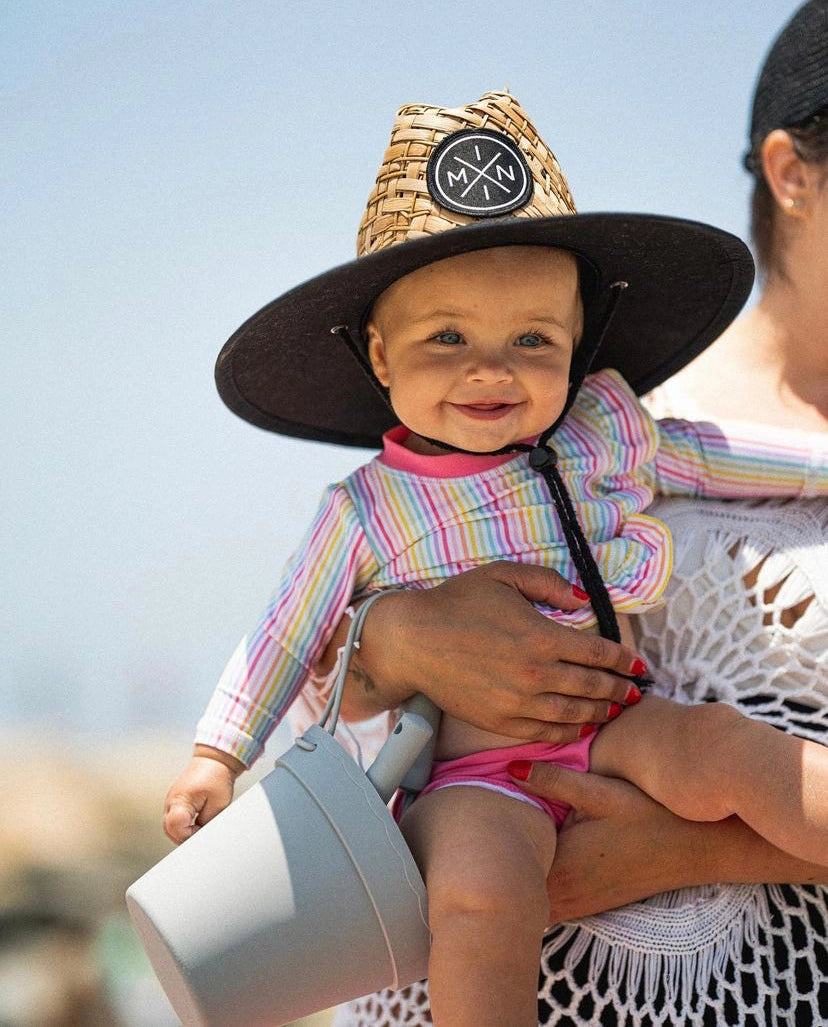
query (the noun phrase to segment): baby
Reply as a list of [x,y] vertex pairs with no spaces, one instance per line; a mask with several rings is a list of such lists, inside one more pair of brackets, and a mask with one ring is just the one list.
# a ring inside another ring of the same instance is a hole
[[[351,599],[393,585],[429,587],[482,562],[505,558],[541,564],[580,579],[593,602],[570,613],[541,608],[545,614],[575,626],[618,635],[616,616],[656,604],[670,575],[670,533],[645,511],[654,494],[794,495],[806,489],[828,492],[828,467],[817,465],[806,436],[745,437],[711,426],[650,419],[617,368],[639,378],[654,349],[671,372],[689,357],[693,332],[679,323],[691,306],[707,303],[692,347],[709,343],[732,314],[731,286],[715,286],[719,268],[702,271],[698,287],[678,274],[673,287],[685,290],[648,314],[646,304],[626,308],[639,331],[653,318],[653,344],[629,354],[612,330],[625,313],[626,295],[600,268],[606,252],[616,250],[631,294],[645,266],[656,277],[662,260],[689,258],[694,230],[677,222],[638,259],[612,216],[575,216],[559,168],[552,184],[540,167],[548,151],[512,98],[489,93],[485,127],[456,130],[458,111],[429,110],[428,125],[444,129],[422,155],[422,196],[435,208],[420,218],[426,232],[450,241],[455,250],[414,240],[378,246],[386,264],[361,257],[373,290],[357,321],[358,341],[337,321],[328,327],[347,335],[352,354],[388,400],[399,425],[385,434],[383,454],[331,489],[256,631],[235,654],[199,727],[197,755],[169,791],[165,824],[170,836],[179,841],[231,801],[235,774],[255,757],[268,733],[302,687]],[[828,750],[748,719],[724,704],[684,707],[631,688],[623,714],[597,731],[589,725],[572,744],[520,744],[443,714],[431,781],[402,816],[400,825],[427,882],[432,946],[429,973],[432,1013],[436,1024],[534,1026],[540,948],[546,921],[546,879],[566,809],[528,795],[514,784],[524,761],[542,759],[629,780],[680,816],[703,821],[738,815],[772,843],[812,862],[828,862]],[[326,435],[283,415],[267,418],[252,400],[256,376],[241,401],[246,371],[237,355],[230,404],[256,423],[312,438]],[[506,203],[500,184],[518,205],[498,214],[531,211],[543,189],[557,201],[538,212],[471,226],[469,211],[441,226],[444,210]],[[414,180],[392,147],[377,182]],[[301,323],[301,289],[278,301],[277,317]],[[312,380],[329,372],[303,367]],[[568,227],[536,232],[551,221]],[[501,108],[509,118],[495,130]]]

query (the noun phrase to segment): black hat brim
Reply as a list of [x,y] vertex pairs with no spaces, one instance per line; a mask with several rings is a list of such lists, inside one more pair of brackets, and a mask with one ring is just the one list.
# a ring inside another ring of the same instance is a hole
[[620,279],[629,283],[592,368],[616,367],[639,395],[645,393],[671,376],[706,348],[736,316],[750,293],[755,269],[749,250],[739,238],[705,224],[657,215],[589,213],[540,218],[517,218],[480,222],[392,246],[339,266],[300,285],[263,307],[237,330],[222,348],[216,364],[216,383],[222,399],[232,411],[260,428],[303,439],[370,448],[380,447],[382,434],[397,422],[333,327],[346,325],[357,338],[365,316],[376,298],[395,280],[429,263],[482,248],[509,245],[536,245],[565,248],[589,260],[606,286]]

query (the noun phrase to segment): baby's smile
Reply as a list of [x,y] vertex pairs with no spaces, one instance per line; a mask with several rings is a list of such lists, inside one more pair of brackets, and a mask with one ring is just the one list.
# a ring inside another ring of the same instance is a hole
[[483,420],[495,420],[512,412],[519,404],[511,402],[493,400],[489,401],[483,401],[451,404],[456,410],[469,416]]

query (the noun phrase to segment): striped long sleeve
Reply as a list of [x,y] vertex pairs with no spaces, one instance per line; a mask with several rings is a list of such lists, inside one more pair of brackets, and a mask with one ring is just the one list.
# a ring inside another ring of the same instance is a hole
[[572,464],[575,476],[584,471],[595,483],[593,490],[611,507],[635,479],[654,494],[720,498],[809,497],[828,494],[828,434],[738,422],[698,422],[669,418],[656,420],[646,411],[618,371],[606,369],[590,377],[558,436],[565,448],[561,452],[577,462]]
[[249,765],[256,759],[268,738],[307,679],[353,596],[366,588],[377,567],[347,492],[339,486],[330,486],[303,542],[287,565],[278,588],[253,631],[242,639],[223,673],[197,729],[196,742],[218,748]]
[[687,495],[714,498],[811,497],[828,493],[828,435],[790,429],[782,429],[728,422],[714,423],[664,419],[659,422],[659,445],[655,460],[655,491],[663,495]]

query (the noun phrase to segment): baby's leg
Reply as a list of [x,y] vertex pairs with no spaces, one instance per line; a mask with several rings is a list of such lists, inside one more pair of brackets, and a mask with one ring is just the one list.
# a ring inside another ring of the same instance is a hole
[[548,919],[546,879],[555,852],[556,832],[554,822],[535,806],[477,786],[456,786],[433,791],[417,801],[405,815],[400,825],[424,876],[427,887],[432,944],[429,967],[429,987],[432,1015],[438,1027],[537,1027],[537,986],[542,938]]
[[621,716],[601,729],[590,750],[590,769],[602,774],[626,778],[681,817],[692,820],[717,820],[735,814],[776,846],[810,862],[828,864],[828,748],[782,732],[762,722],[745,717],[735,709],[723,703],[684,706],[656,696],[647,696],[636,706],[625,709]]

